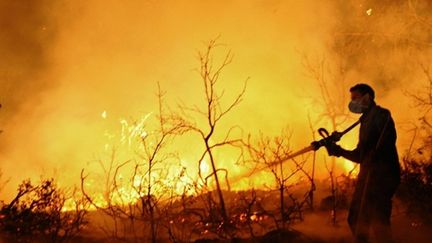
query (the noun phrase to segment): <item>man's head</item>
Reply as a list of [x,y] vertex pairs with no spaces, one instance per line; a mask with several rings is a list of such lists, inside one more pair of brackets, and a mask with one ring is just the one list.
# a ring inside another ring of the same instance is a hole
[[350,88],[351,96],[351,101],[349,104],[349,108],[351,112],[361,114],[359,113],[363,113],[368,110],[369,107],[374,104],[375,93],[374,91],[369,85],[360,83]]

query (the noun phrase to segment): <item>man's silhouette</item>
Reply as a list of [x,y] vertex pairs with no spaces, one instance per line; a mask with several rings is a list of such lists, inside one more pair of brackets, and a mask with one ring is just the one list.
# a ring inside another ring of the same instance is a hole
[[359,140],[357,147],[351,151],[342,148],[334,143],[329,144],[327,148],[329,155],[340,156],[360,164],[360,170],[349,211],[348,222],[352,232],[357,242],[370,242],[369,229],[373,230],[375,238],[378,242],[392,242],[390,226],[390,221],[392,205],[392,198],[400,182],[400,169],[396,145],[396,132],[394,122],[389,111],[375,104],[374,99],[375,95],[373,90],[369,85],[363,84],[358,84],[350,89],[351,95],[351,101],[349,105],[350,112],[361,114]]

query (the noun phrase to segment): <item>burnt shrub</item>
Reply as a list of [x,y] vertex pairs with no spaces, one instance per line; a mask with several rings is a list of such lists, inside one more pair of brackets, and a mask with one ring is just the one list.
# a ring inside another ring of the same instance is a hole
[[73,202],[74,207],[66,210],[65,205],[67,198],[66,193],[58,188],[53,179],[45,179],[38,185],[32,184],[30,180],[23,181],[18,187],[18,191],[15,197],[10,203],[2,205],[0,211],[0,230],[10,238],[19,239],[40,239],[41,241],[60,242],[72,239],[81,229],[86,223],[85,219],[86,213],[82,201],[76,200]]
[[396,195],[405,205],[408,216],[416,217],[426,224],[432,224],[432,163],[428,162],[409,160],[404,159],[404,168],[401,174],[401,183]]

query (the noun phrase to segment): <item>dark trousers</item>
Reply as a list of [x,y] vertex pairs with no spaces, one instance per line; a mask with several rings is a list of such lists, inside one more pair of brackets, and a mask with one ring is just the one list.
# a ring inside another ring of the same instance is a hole
[[370,236],[369,232],[371,229],[377,242],[393,242],[390,225],[390,221],[392,208],[392,198],[399,183],[398,180],[389,180],[389,177],[379,177],[375,178],[368,176],[363,178],[359,178],[356,187],[350,207],[348,218],[348,222],[356,242],[370,242]]

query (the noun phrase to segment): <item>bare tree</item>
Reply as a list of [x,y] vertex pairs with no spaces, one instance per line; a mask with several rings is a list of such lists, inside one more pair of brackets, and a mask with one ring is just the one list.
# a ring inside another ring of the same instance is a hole
[[411,98],[413,102],[415,107],[420,113],[419,117],[417,117],[417,121],[413,121],[414,129],[412,130],[414,133],[413,139],[407,156],[410,156],[410,151],[412,146],[413,146],[416,138],[421,140],[420,144],[416,144],[417,148],[416,150],[418,154],[423,155],[427,157],[432,155],[432,124],[431,120],[432,100],[432,71],[430,70],[430,66],[420,62],[419,66],[421,70],[424,75],[426,85],[417,90],[413,91],[406,92],[406,95]]
[[[127,232],[132,230],[131,234],[136,240],[140,239],[135,230],[137,222],[145,222],[149,227],[150,240],[155,243],[160,225],[166,229],[171,240],[176,241],[184,237],[183,233],[178,233],[179,226],[172,223],[179,219],[183,225],[190,224],[194,221],[193,227],[203,225],[204,230],[211,230],[224,237],[229,236],[228,231],[230,220],[222,192],[221,173],[224,173],[227,188],[230,188],[228,181],[228,171],[218,166],[214,152],[218,149],[228,146],[240,146],[241,138],[232,138],[232,134],[237,127],[233,126],[226,131],[223,139],[217,142],[220,128],[220,121],[240,103],[245,92],[247,79],[240,93],[225,107],[224,91],[219,91],[216,87],[223,70],[231,63],[233,56],[230,52],[226,53],[221,64],[215,65],[214,50],[221,45],[212,40],[204,51],[199,53],[200,68],[199,73],[204,86],[205,102],[205,108],[180,106],[180,113],[175,113],[170,110],[166,110],[162,104],[163,93],[159,90],[159,113],[156,119],[159,125],[152,130],[144,126],[143,120],[132,123],[128,140],[134,139],[140,141],[141,145],[136,151],[137,158],[132,158],[119,163],[114,150],[108,163],[101,161],[105,176],[105,190],[103,203],[98,202],[97,198],[86,190],[87,175],[82,170],[81,177],[81,188],[88,201],[96,208],[112,219],[114,231],[104,230],[112,237],[124,239]],[[168,161],[178,160],[177,155],[166,148],[174,139],[188,131],[197,133],[204,146],[204,150],[200,156],[198,164],[198,182],[187,185],[188,189],[196,194],[196,198],[201,199],[203,208],[197,207],[195,199],[191,199],[190,192],[174,193],[174,187],[168,186],[175,182],[166,183],[168,167]],[[211,167],[211,174],[206,174],[201,170],[204,159],[208,159]],[[197,114],[206,120],[203,124],[197,123],[195,119],[191,119],[191,113]],[[131,172],[126,180],[120,179],[121,171]],[[134,200],[125,197],[125,188],[134,195]],[[216,187],[216,201],[213,195],[212,186],[213,180]]]
[[[289,191],[293,187],[294,183],[288,181],[291,179],[292,181],[299,180],[302,176],[306,176],[307,179],[311,184],[310,190],[314,190],[314,185],[313,178],[308,171],[306,171],[304,167],[307,159],[303,159],[300,161],[293,159],[286,161],[285,160],[291,153],[290,145],[291,133],[288,129],[282,131],[281,135],[271,138],[261,135],[257,142],[253,143],[250,140],[246,145],[248,149],[251,160],[257,164],[256,168],[260,168],[255,171],[261,171],[265,170],[271,172],[275,181],[277,190],[279,194],[279,217],[272,216],[275,220],[276,228],[284,228],[287,223],[291,223],[302,219],[302,213],[304,209],[304,205],[308,203],[310,196],[310,191],[307,191],[300,200]],[[291,206],[288,206],[287,198],[291,199]]]
[[[95,198],[86,191],[85,186],[85,181],[87,177],[82,169],[81,176],[81,190],[91,204],[113,220],[114,226],[114,230],[111,234],[112,237],[119,238],[127,237],[130,231],[135,240],[139,239],[138,233],[136,229],[139,223],[145,223],[149,225],[150,242],[156,242],[158,237],[158,232],[162,217],[161,212],[167,204],[166,201],[172,200],[173,194],[173,189],[169,186],[174,183],[176,178],[169,178],[168,172],[173,162],[178,159],[176,154],[168,150],[168,145],[173,142],[173,139],[187,131],[188,129],[181,117],[175,115],[174,113],[166,111],[163,102],[163,98],[164,94],[159,87],[157,96],[159,104],[159,108],[153,130],[147,130],[151,127],[147,122],[146,118],[126,125],[126,139],[137,145],[135,152],[136,156],[121,163],[116,162],[115,150],[114,149],[107,168],[102,161],[101,164],[105,172],[106,181],[104,202],[103,205],[99,205]],[[120,176],[120,172],[123,171],[129,172],[126,182]],[[123,237],[119,237],[118,230],[118,223],[123,225]],[[142,236],[148,235],[143,232]]]
[[[335,64],[327,62],[324,57],[314,61],[310,59],[307,55],[303,55],[303,64],[307,73],[315,82],[319,89],[319,96],[315,97],[313,102],[319,105],[324,111],[319,113],[318,118],[315,124],[323,122],[329,122],[333,131],[338,129],[350,119],[346,104],[348,103],[347,91],[348,89],[345,82],[346,74],[345,62],[339,62]],[[331,199],[331,212],[332,210],[331,216],[333,225],[336,225],[337,220],[338,196],[338,192],[335,171],[336,158],[332,156],[330,166],[325,158],[324,163],[329,176],[330,186],[330,197],[325,198],[325,200]],[[309,117],[310,130],[315,131],[313,123]],[[345,51],[352,51],[351,48]],[[316,136],[313,133],[314,141]]]
[[[216,187],[217,203],[213,198],[211,193],[207,193],[207,199],[209,207],[212,208],[215,203],[218,205],[220,215],[212,215],[217,218],[220,217],[224,228],[229,223],[229,218],[222,190],[222,185],[220,176],[224,173],[227,189],[231,188],[228,181],[228,170],[219,167],[215,157],[214,150],[227,146],[239,146],[241,138],[231,138],[232,131],[238,127],[233,126],[226,131],[224,139],[217,141],[216,134],[219,133],[221,120],[237,106],[242,101],[246,88],[247,78],[242,89],[231,102],[222,102],[225,92],[223,89],[219,91],[216,87],[219,83],[223,70],[232,62],[233,56],[230,50],[224,56],[220,64],[215,64],[215,49],[221,46],[216,39],[209,42],[205,50],[198,53],[200,65],[199,72],[204,89],[205,100],[204,109],[197,106],[191,108],[183,105],[179,108],[185,113],[191,112],[205,119],[205,124],[198,124],[194,121],[190,122],[190,129],[198,134],[202,143],[204,146],[204,150],[200,156],[198,162],[198,172],[200,180],[205,188],[210,188],[209,179],[213,179]],[[208,159],[211,167],[211,173],[205,176],[201,170],[204,159]],[[226,103],[229,105],[222,105]]]

